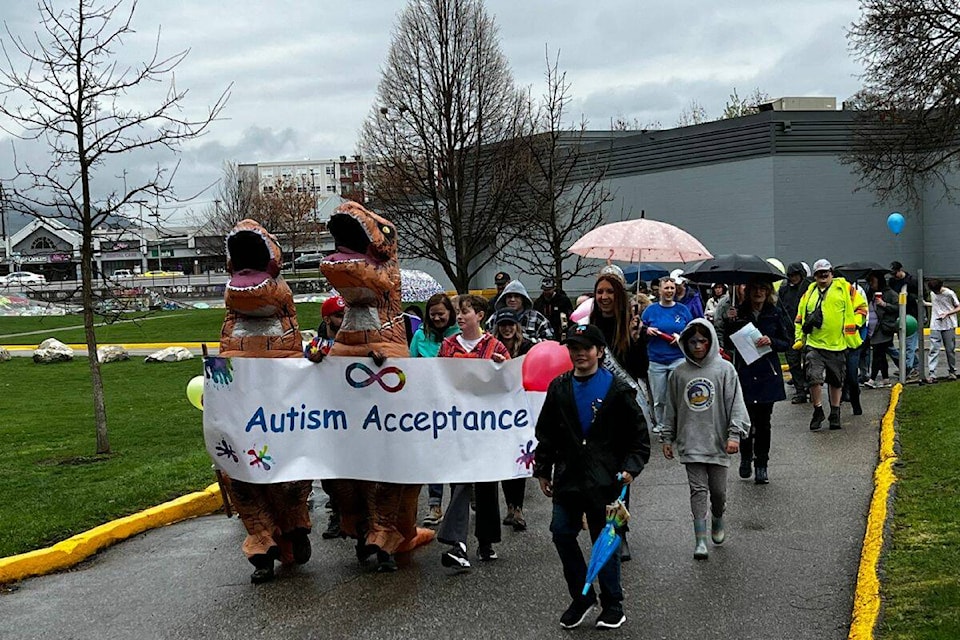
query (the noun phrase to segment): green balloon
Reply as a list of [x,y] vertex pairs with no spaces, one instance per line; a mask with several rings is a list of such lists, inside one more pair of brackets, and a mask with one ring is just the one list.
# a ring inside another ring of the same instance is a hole
[[200,375],[201,376],[196,376],[189,381],[186,390],[187,397],[191,404],[201,411],[203,410],[203,400],[204,376]]
[[911,315],[907,315],[905,319],[906,334],[908,337],[913,335],[917,332],[918,328],[918,324],[916,318]]

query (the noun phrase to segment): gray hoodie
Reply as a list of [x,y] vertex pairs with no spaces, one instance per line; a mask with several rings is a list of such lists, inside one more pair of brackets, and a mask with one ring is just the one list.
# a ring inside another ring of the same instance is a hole
[[[679,345],[687,359],[671,373],[668,381],[663,430],[660,436],[661,443],[675,443],[675,455],[681,463],[704,463],[730,466],[730,455],[724,452],[727,440],[737,441],[749,432],[750,424],[738,376],[734,366],[720,357],[716,333],[713,325],[700,317],[690,322],[681,334]],[[711,337],[711,345],[706,357],[700,362],[693,361],[686,343],[695,325],[707,328]]]

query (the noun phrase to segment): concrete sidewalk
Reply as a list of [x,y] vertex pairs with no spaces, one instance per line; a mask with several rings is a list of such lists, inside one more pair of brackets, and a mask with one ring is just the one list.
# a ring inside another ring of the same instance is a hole
[[[574,632],[562,632],[557,621],[568,600],[549,533],[549,503],[530,481],[527,490],[527,533],[504,529],[499,562],[476,565],[471,574],[452,576],[439,565],[440,546],[434,543],[414,554],[412,565],[395,574],[373,574],[357,569],[350,541],[322,541],[323,511],[313,533],[314,555],[309,564],[282,574],[275,583],[258,586],[249,584],[250,567],[238,549],[243,537],[240,522],[215,515],[176,524],[140,535],[103,552],[70,572],[27,580],[0,596],[0,638],[413,638],[563,638],[593,632],[592,623]],[[739,480],[733,466],[728,483],[728,540],[703,563],[692,559],[693,536],[685,476],[681,464],[665,461],[657,449],[633,492],[631,543],[634,560],[623,567],[627,623],[613,637],[725,639],[846,639],[877,451],[877,433],[890,393],[887,389],[863,393],[864,416],[852,417],[846,404],[843,431],[808,432],[810,405],[776,405],[769,486]]]

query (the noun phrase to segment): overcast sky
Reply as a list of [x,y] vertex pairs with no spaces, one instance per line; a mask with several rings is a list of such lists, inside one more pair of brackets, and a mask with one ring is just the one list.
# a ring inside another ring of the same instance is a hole
[[[561,64],[572,86],[571,114],[584,115],[593,129],[609,129],[611,117],[675,127],[680,112],[695,98],[713,119],[718,116],[734,86],[743,97],[757,87],[772,96],[835,96],[839,103],[857,91],[860,68],[849,53],[844,30],[858,18],[858,0],[735,0],[725,3],[684,0],[638,2],[634,0],[487,0],[486,6],[500,28],[500,42],[519,86],[531,86],[537,95],[543,83],[544,46],[561,53]],[[355,153],[359,127],[373,105],[380,72],[403,1],[358,0],[354,1],[141,0],[133,21],[138,34],[125,40],[121,53],[128,62],[144,59],[160,28],[160,52],[192,51],[176,72],[177,86],[190,89],[186,107],[197,115],[232,82],[231,97],[222,117],[206,136],[185,146],[175,185],[183,198],[218,180],[223,160],[246,162],[331,158]],[[5,2],[3,18],[11,32],[28,36],[38,29],[38,15],[33,1]],[[11,176],[12,154],[8,137],[0,133],[0,177]],[[214,197],[206,193],[182,208],[203,209]],[[17,142],[18,157],[37,160],[39,152]],[[145,103],[157,95],[155,87],[128,97]],[[154,154],[136,161],[175,162],[170,154]]]

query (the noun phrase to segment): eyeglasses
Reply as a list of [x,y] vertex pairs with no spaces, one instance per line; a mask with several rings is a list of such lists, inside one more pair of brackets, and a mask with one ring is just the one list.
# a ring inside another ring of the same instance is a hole
[[691,346],[705,345],[709,344],[709,340],[702,338],[691,338],[687,340],[687,344]]
[[821,271],[816,273],[813,275],[817,278],[825,278],[829,276],[831,272],[827,271]]

